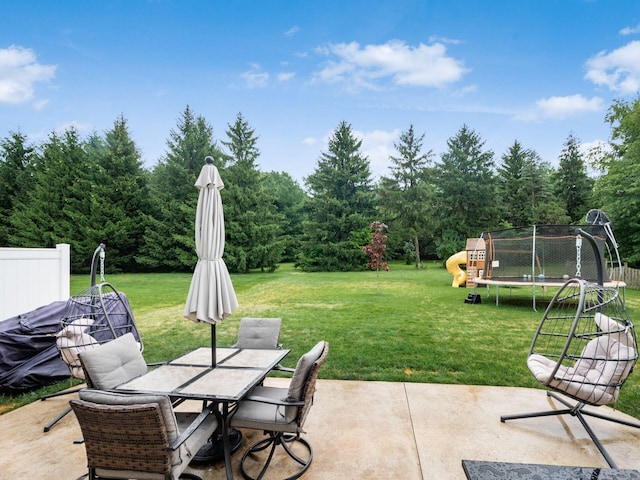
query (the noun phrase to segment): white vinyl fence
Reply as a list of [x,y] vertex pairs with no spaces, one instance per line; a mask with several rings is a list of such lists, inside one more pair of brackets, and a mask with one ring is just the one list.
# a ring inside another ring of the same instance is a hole
[[28,312],[55,301],[68,299],[70,294],[70,244],[59,244],[54,248],[12,248],[0,247],[0,321]]

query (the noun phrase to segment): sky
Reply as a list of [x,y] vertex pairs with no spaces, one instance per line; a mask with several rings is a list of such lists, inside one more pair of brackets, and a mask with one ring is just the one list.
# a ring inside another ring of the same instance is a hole
[[146,168],[152,168],[167,152],[167,141],[188,106],[212,126],[216,142],[227,141],[226,131],[240,112],[258,138],[259,170],[286,172],[301,184],[314,171],[332,133],[345,120],[362,143],[361,152],[369,158],[374,178],[389,174],[389,155],[398,156],[394,146],[412,124],[416,134],[423,135],[423,152],[433,151],[435,163],[447,149],[447,142],[465,125],[475,131],[498,162],[516,140],[539,154],[542,160],[555,166],[569,134],[576,136],[585,150],[610,139],[611,127],[604,118],[614,100],[633,101],[640,90],[640,3],[636,0],[237,0],[63,0],[0,0],[0,139],[19,131],[35,144],[44,143],[50,134],[75,126],[82,136],[109,131],[120,116],[124,117]]

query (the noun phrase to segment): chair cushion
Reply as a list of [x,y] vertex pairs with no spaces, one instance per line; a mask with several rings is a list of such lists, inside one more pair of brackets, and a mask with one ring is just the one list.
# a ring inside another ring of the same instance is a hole
[[132,333],[128,333],[111,341],[79,353],[83,366],[86,370],[93,388],[107,390],[147,372],[147,365],[140,351],[139,346]]
[[80,352],[96,346],[99,342],[87,332],[94,322],[94,319],[81,317],[72,321],[56,334],[56,344],[61,354],[63,360],[70,368],[72,376],[76,378],[85,379],[84,371],[82,369],[78,354]]
[[[245,400],[240,402],[237,410],[231,420],[231,426],[237,428],[247,428],[260,430],[297,433],[298,427],[295,421],[295,414],[292,420],[287,420],[285,414],[286,409],[296,409],[299,407],[288,407],[256,401]],[[286,388],[258,386],[251,391],[250,395],[268,398],[277,401],[284,400],[288,392]]]
[[[169,397],[164,395],[138,394],[123,394],[101,391],[93,389],[82,389],[79,394],[81,400],[98,404],[113,406],[126,406],[157,404],[160,409],[169,444],[177,439],[180,433],[188,429],[199,414],[198,412],[174,412]],[[198,427],[177,450],[169,451],[169,460],[172,467],[172,478],[178,478],[198,451],[216,431],[218,424],[216,416],[211,414]],[[106,478],[140,478],[140,471],[113,470],[101,468],[96,472]],[[166,478],[163,474],[145,474],[144,478],[162,480]]]
[[256,349],[277,349],[279,346],[279,336],[281,325],[281,318],[252,318],[246,317],[241,319],[236,346],[237,348]]
[[287,398],[293,401],[299,401],[302,397],[305,383],[314,363],[319,359],[322,354],[324,347],[324,341],[320,341],[308,352],[299,359],[290,384],[289,386]]
[[594,319],[599,328],[604,332],[610,333],[610,336],[620,342],[625,346],[635,349],[636,347],[632,332],[630,328],[626,327],[618,321],[599,312],[595,312]]

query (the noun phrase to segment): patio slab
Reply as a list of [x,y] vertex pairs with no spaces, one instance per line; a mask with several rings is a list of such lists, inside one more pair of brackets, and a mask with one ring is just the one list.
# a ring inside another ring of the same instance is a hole
[[[516,420],[501,424],[499,415],[555,408],[553,400],[547,397],[544,390],[527,388],[319,380],[314,404],[305,425],[307,438],[314,448],[314,460],[304,479],[308,480],[343,479],[411,479],[465,480],[461,459],[598,467],[608,466],[577,419],[567,416]],[[86,473],[84,445],[73,444],[73,440],[82,437],[74,414],[68,415],[48,432],[42,432],[43,425],[65,408],[71,395],[36,402],[0,416],[0,479],[75,479]],[[619,468],[640,470],[640,430],[589,417],[589,422]],[[224,464],[190,469],[206,480],[225,479]],[[249,443],[263,437],[261,432],[246,431],[244,445],[232,456],[236,478],[241,478],[238,467],[242,451]],[[634,419],[608,407],[599,407],[598,412],[630,420]],[[287,379],[268,379],[267,383],[282,386]]]

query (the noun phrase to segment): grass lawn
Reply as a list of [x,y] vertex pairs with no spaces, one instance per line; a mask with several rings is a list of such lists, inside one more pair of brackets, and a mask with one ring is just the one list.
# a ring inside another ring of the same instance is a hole
[[[487,298],[485,289],[477,291],[484,296],[481,304],[465,304],[464,300],[471,289],[451,288],[452,276],[439,264],[431,263],[423,270],[393,262],[388,272],[332,273],[304,273],[284,264],[274,273],[254,273],[232,276],[240,308],[216,327],[218,346],[229,346],[235,342],[240,317],[282,317],[281,343],[292,351],[282,364],[293,367],[298,357],[322,339],[330,342],[330,352],[319,378],[483,385],[539,387],[526,366],[528,349],[545,307],[554,294],[550,291],[537,294],[537,312],[532,311],[531,288],[500,289],[500,305],[496,307],[494,297]],[[106,276],[106,280],[128,296],[145,345],[144,356],[148,362],[167,360],[199,346],[211,345],[210,325],[183,319],[182,313],[191,278],[191,274],[122,274]],[[621,391],[617,408],[640,419],[640,377],[633,373]],[[69,386],[68,381],[55,386],[15,397],[0,396],[0,412],[36,400],[42,393]],[[640,314],[640,291],[626,290],[627,306],[634,321]],[[88,286],[88,276],[72,277],[71,292],[77,292]]]

